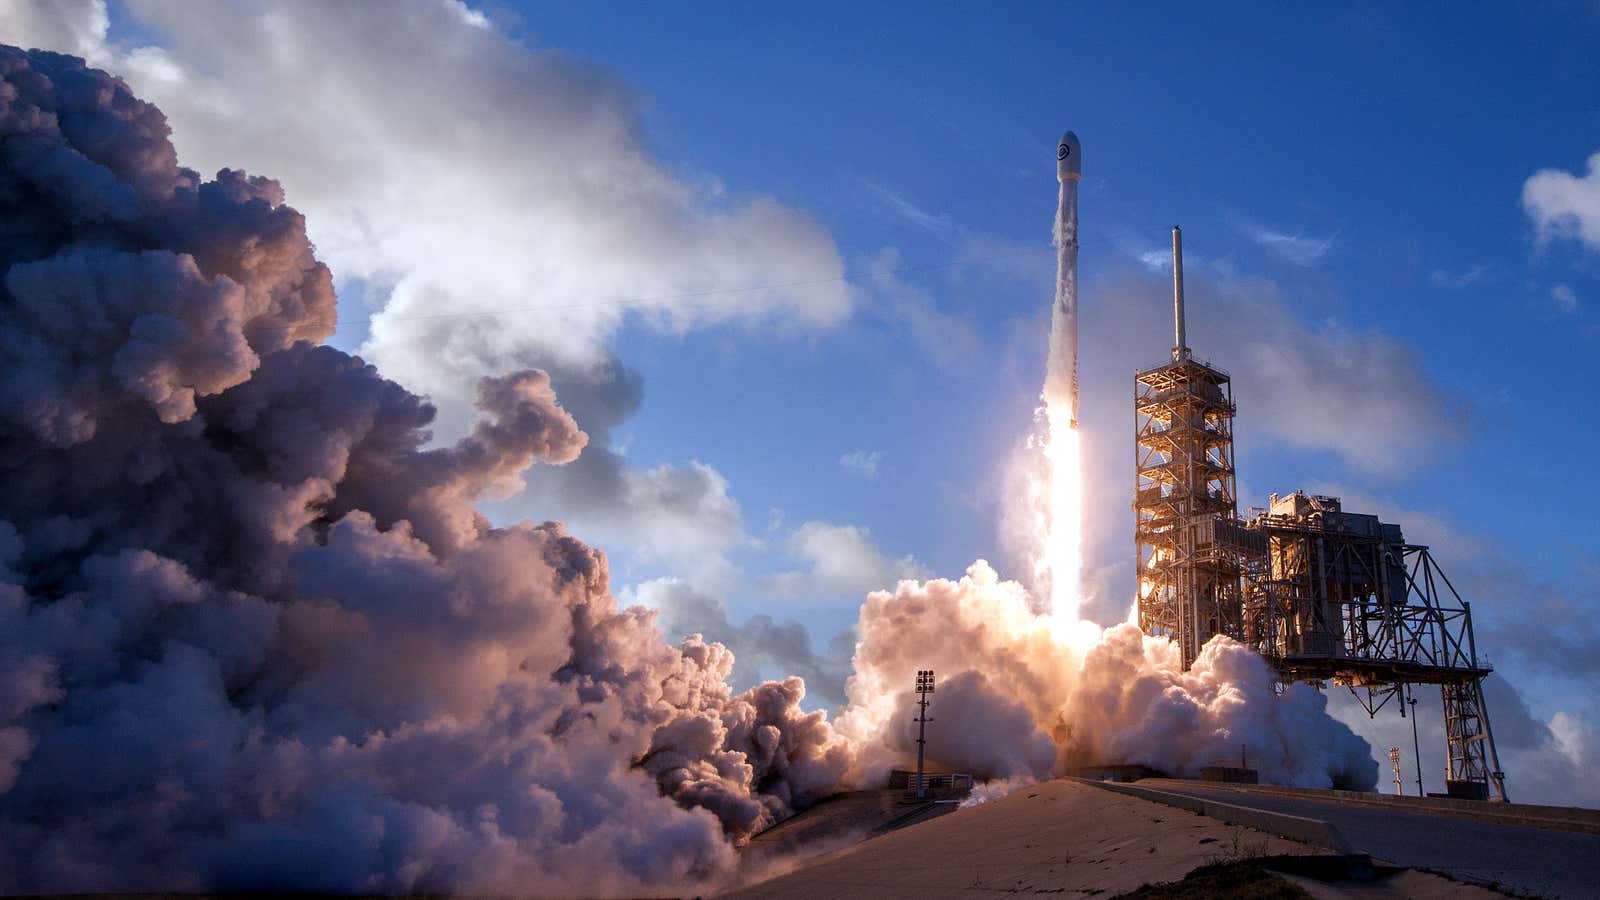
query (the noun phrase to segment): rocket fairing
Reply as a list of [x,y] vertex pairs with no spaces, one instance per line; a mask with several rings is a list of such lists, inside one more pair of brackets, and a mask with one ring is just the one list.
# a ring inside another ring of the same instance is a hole
[[1058,253],[1058,267],[1055,299],[1052,314],[1050,350],[1045,397],[1047,405],[1066,403],[1070,428],[1077,429],[1079,406],[1079,389],[1077,369],[1078,333],[1077,263],[1078,251],[1077,189],[1081,178],[1081,148],[1077,135],[1067,130],[1057,148],[1057,171],[1059,194],[1054,240]]

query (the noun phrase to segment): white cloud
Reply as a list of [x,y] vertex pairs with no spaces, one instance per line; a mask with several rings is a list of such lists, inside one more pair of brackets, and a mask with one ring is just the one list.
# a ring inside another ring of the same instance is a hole
[[844,595],[858,600],[873,590],[893,588],[901,579],[919,579],[928,577],[928,571],[911,555],[893,559],[880,550],[866,527],[811,521],[800,526],[790,538],[788,548],[791,556],[805,564],[805,568],[784,572],[766,579],[765,587],[771,594],[782,597],[827,599]]
[[527,491],[501,507],[512,517],[559,518],[578,536],[615,551],[626,547],[640,563],[661,565],[706,590],[727,590],[742,578],[728,556],[734,550],[755,545],[755,540],[746,532],[742,510],[722,473],[702,462],[634,469],[605,449],[586,452],[557,475],[542,479],[530,479]]
[[[1225,264],[1186,267],[1188,343],[1197,355],[1232,374],[1243,509],[1264,502],[1266,490],[1290,490],[1303,485],[1262,482],[1257,466],[1263,455],[1285,445],[1333,457],[1313,461],[1326,473],[1373,476],[1376,484],[1428,464],[1454,449],[1467,434],[1467,401],[1441,386],[1426,370],[1420,351],[1405,338],[1371,327],[1356,327],[1330,319],[1307,319],[1272,280],[1238,276]],[[1130,267],[1083,283],[1082,343],[1095,351],[1080,358],[1084,434],[1103,436],[1083,443],[1083,477],[1087,599],[1083,607],[1103,625],[1123,620],[1133,593],[1126,481],[1129,464],[1131,373],[1168,362],[1172,339],[1171,286],[1166,275]],[[1034,454],[1018,453],[1003,482],[990,491],[1002,515],[1001,546],[1013,571],[1029,572],[1035,527],[1022,485]],[[1043,347],[1044,311],[1020,321],[1013,340],[1014,348]],[[1024,349],[1012,349],[1024,363],[1016,380],[1022,386],[1037,378],[1039,362]],[[1048,297],[1048,281],[1036,289]]]
[[482,13],[472,9],[460,0],[447,0],[448,4],[454,9],[464,22],[474,27],[486,29],[491,27],[490,19]]
[[964,319],[941,311],[932,295],[925,290],[902,280],[898,272],[900,257],[896,250],[889,248],[878,253],[868,265],[868,275],[875,292],[876,312],[885,320],[904,329],[918,349],[936,362],[946,366],[970,365],[981,356],[982,341],[976,329]]
[[1576,766],[1580,766],[1582,771],[1592,771],[1592,760],[1600,760],[1600,745],[1594,724],[1562,710],[1554,715],[1549,724],[1559,750]]
[[1543,243],[1553,239],[1569,239],[1579,241],[1591,250],[1600,250],[1600,152],[1587,159],[1587,173],[1580,176],[1558,169],[1543,169],[1528,178],[1523,187],[1522,198],[1523,208],[1535,227],[1538,240]]
[[1334,237],[1319,238],[1307,236],[1304,232],[1289,233],[1248,222],[1240,222],[1237,226],[1247,237],[1268,251],[1290,263],[1300,266],[1311,266],[1321,261],[1333,247]]
[[[1142,235],[1123,230],[1113,232],[1113,243],[1119,252],[1136,261],[1144,268],[1152,272],[1170,272],[1172,267],[1172,254],[1170,245],[1159,245],[1151,242]],[[1205,259],[1186,247],[1184,257],[1186,268],[1204,265]]]
[[886,207],[897,216],[917,227],[934,234],[944,240],[951,240],[957,228],[948,215],[930,213],[902,196],[877,183],[867,179],[861,179],[863,185]]
[[1466,433],[1461,409],[1425,375],[1416,349],[1402,340],[1372,329],[1356,330],[1332,319],[1308,326],[1286,315],[1277,322],[1265,323],[1236,355],[1236,371],[1250,372],[1249,422],[1290,445],[1308,449],[1332,449],[1367,471],[1395,473],[1427,460],[1443,443],[1454,443]]
[[626,469],[621,473],[625,483],[623,507],[628,510],[630,531],[641,532],[647,545],[666,558],[686,552],[720,549],[739,542],[743,534],[741,510],[730,493],[727,480],[712,467],[698,461],[692,461],[684,466],[662,465],[647,469]]
[[[1125,230],[1115,230],[1112,237],[1114,247],[1122,254],[1135,261],[1142,267],[1151,272],[1171,273],[1173,260],[1170,243],[1160,244],[1149,241],[1146,236]],[[1183,255],[1186,272],[1205,266],[1221,269],[1226,267],[1227,260],[1216,260],[1195,250],[1193,246],[1186,243]],[[1051,275],[1053,279],[1053,258]]]
[[1041,280],[1053,282],[1056,263],[1055,250],[1047,240],[1020,241],[993,234],[974,234],[964,237],[952,263],[945,267],[954,282],[971,277],[981,279],[982,284],[991,286],[998,280],[1032,289]]
[[735,625],[723,600],[680,578],[658,578],[625,588],[619,594],[620,602],[641,604],[660,610],[657,623],[669,643],[697,633],[734,651],[734,668],[730,681],[736,690],[742,690],[764,679],[798,675],[806,681],[808,705],[840,706],[844,705],[844,683],[850,671],[853,632],[848,629],[835,636],[821,655],[813,650],[809,630],[793,619],[778,620],[767,614],[757,614]]
[[[1516,686],[1497,674],[1484,681],[1485,697],[1508,793],[1512,802],[1592,806],[1600,802],[1600,787],[1589,774],[1600,761],[1600,741],[1587,711],[1557,711],[1548,721],[1532,711]],[[1368,741],[1380,765],[1382,792],[1393,792],[1387,748],[1401,747],[1402,784],[1405,794],[1416,795],[1416,764],[1411,720],[1400,716],[1394,704],[1371,718],[1343,688],[1329,688],[1329,711]],[[1434,762],[1441,758],[1444,741],[1444,726],[1438,693],[1417,689],[1416,719],[1425,786],[1430,792],[1443,790],[1443,771]]]
[[[439,402],[445,432],[466,422],[476,376],[516,366],[592,362],[626,317],[672,332],[727,322],[806,330],[831,327],[849,315],[854,304],[834,242],[824,229],[796,210],[760,196],[727,201],[700,176],[684,177],[652,157],[633,92],[611,73],[551,50],[529,50],[510,41],[483,15],[454,0],[415,0],[392,4],[294,3],[273,6],[140,0],[128,12],[160,45],[127,51],[107,42],[104,4],[23,4],[6,13],[7,33],[83,54],[127,78],[135,91],[167,113],[181,158],[204,172],[228,165],[276,177],[302,213],[320,253],[342,280],[360,279],[380,306],[362,353],[395,378]],[[343,320],[364,319],[363,310],[346,304]]]
[[1490,267],[1485,264],[1479,264],[1459,272],[1453,272],[1442,269],[1434,269],[1428,274],[1429,282],[1435,286],[1446,288],[1465,288],[1483,279],[1490,272]]
[[886,455],[884,451],[875,450],[871,451],[859,449],[846,453],[840,457],[839,463],[847,472],[870,479],[876,478],[879,473],[879,468]]
[[[1186,268],[1188,343],[1199,357],[1213,361],[1232,374],[1242,442],[1263,435],[1295,448],[1333,452],[1362,471],[1393,475],[1422,463],[1440,446],[1454,443],[1466,434],[1463,403],[1431,380],[1415,347],[1406,340],[1371,327],[1356,327],[1335,319],[1306,320],[1293,309],[1273,280],[1224,275],[1212,267]],[[1131,276],[1089,287],[1094,295],[1085,303],[1084,340],[1097,348],[1096,364],[1083,370],[1089,427],[1125,428],[1130,368],[1146,368],[1161,362],[1171,339],[1171,303],[1168,283],[1147,275]],[[1098,408],[1116,411],[1101,420]]]
[[[1309,491],[1341,497],[1347,511],[1378,515],[1383,521],[1401,524],[1408,543],[1429,545],[1435,563],[1472,608],[1477,655],[1495,666],[1497,674],[1485,681],[1486,700],[1513,801],[1571,804],[1574,799],[1586,804],[1600,803],[1600,788],[1583,774],[1600,762],[1600,736],[1595,733],[1592,716],[1559,711],[1547,720],[1530,710],[1517,686],[1536,686],[1546,704],[1590,703],[1588,686],[1600,671],[1600,630],[1591,625],[1597,598],[1563,591],[1500,550],[1498,544],[1473,534],[1435,514],[1399,505],[1350,485],[1315,481],[1304,485]],[[1385,747],[1404,746],[1407,792],[1414,790],[1409,723],[1390,713],[1373,722],[1341,691],[1330,692],[1332,710],[1371,741],[1386,773]],[[1436,753],[1442,734],[1437,695],[1419,690],[1423,754]],[[1436,790],[1437,771],[1424,773]],[[1571,690],[1549,690],[1551,680]]]
[[1139,252],[1137,260],[1148,269],[1155,271],[1169,270],[1172,265],[1172,256],[1166,251],[1158,249],[1153,249]]
[[1550,295],[1555,305],[1555,310],[1559,315],[1568,316],[1577,314],[1582,311],[1582,305],[1573,289],[1565,283],[1558,283],[1551,288]]
[[551,370],[559,395],[592,439],[578,463],[533,474],[527,493],[495,507],[499,517],[561,517],[586,538],[605,541],[711,585],[732,579],[726,553],[749,540],[725,478],[703,462],[634,469],[609,444],[610,433],[638,408],[641,385],[605,348],[627,317],[669,333],[727,323],[789,332],[827,329],[851,315],[855,297],[830,234],[803,214],[761,195],[728,199],[713,176],[672,170],[652,156],[633,92],[612,73],[559,52],[515,45],[485,15],[456,0],[409,0],[393,3],[193,4],[176,0],[135,0],[125,11],[152,46],[128,47],[110,38],[104,2],[12,3],[0,9],[0,35],[77,54],[120,75],[168,116],[181,160],[206,173],[226,165],[279,179],[341,286],[341,322],[358,324],[375,313],[361,353],[390,376],[429,396],[440,409],[438,436],[446,439],[470,422],[472,389],[479,375],[532,365]]
[[110,57],[103,39],[109,26],[109,15],[103,0],[10,0],[0,11],[0,34],[5,42],[28,49],[36,48],[52,50],[81,57],[95,65],[103,65]]

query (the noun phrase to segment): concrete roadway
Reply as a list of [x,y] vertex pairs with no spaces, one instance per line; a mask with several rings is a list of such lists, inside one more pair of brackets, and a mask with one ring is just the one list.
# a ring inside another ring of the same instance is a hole
[[1316,819],[1333,824],[1350,844],[1379,860],[1402,866],[1446,873],[1460,881],[1501,885],[1522,893],[1545,897],[1574,898],[1600,898],[1600,834],[1491,823],[1375,807],[1343,805],[1313,798],[1163,782],[1156,789],[1246,807]]

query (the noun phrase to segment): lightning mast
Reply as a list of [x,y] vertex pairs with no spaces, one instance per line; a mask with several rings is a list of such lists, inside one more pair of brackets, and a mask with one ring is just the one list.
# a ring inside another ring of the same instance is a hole
[[1228,373],[1195,359],[1186,341],[1181,231],[1172,228],[1174,336],[1171,362],[1137,373],[1135,391],[1136,463],[1135,508],[1139,624],[1146,633],[1173,638],[1187,670],[1212,636],[1225,635],[1256,650],[1275,671],[1279,684],[1345,685],[1372,717],[1392,700],[1412,720],[1418,796],[1424,795],[1413,684],[1439,685],[1446,724],[1445,794],[1459,799],[1508,800],[1483,691],[1483,681],[1494,670],[1477,650],[1470,609],[1426,546],[1407,543],[1399,525],[1344,510],[1339,498],[1305,493],[1274,495],[1245,521],[1237,513],[1232,422],[1236,412]]
[[1242,639],[1241,546],[1258,542],[1237,519],[1232,428],[1235,411],[1228,373],[1195,359],[1186,341],[1181,232],[1175,225],[1172,231],[1173,267],[1174,343],[1171,362],[1137,373],[1135,388],[1136,489],[1134,502],[1138,571],[1138,618],[1146,633],[1170,636],[1178,643],[1185,669],[1214,634]]

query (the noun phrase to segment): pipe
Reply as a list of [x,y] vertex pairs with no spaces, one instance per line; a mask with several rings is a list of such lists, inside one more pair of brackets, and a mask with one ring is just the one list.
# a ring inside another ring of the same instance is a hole
[[[1423,783],[1422,770],[1420,764],[1420,746],[1416,716],[1416,706],[1417,702],[1414,697],[1410,697],[1411,687],[1408,683],[1405,687],[1407,693],[1406,702],[1410,705],[1412,710],[1411,715],[1413,728],[1414,746],[1414,751],[1418,797],[1425,797]],[[1404,712],[1404,705],[1401,710]]]
[[1182,256],[1181,230],[1176,224],[1172,230],[1174,310],[1175,320],[1175,343],[1173,354],[1175,360],[1186,358],[1189,354],[1186,341]]

